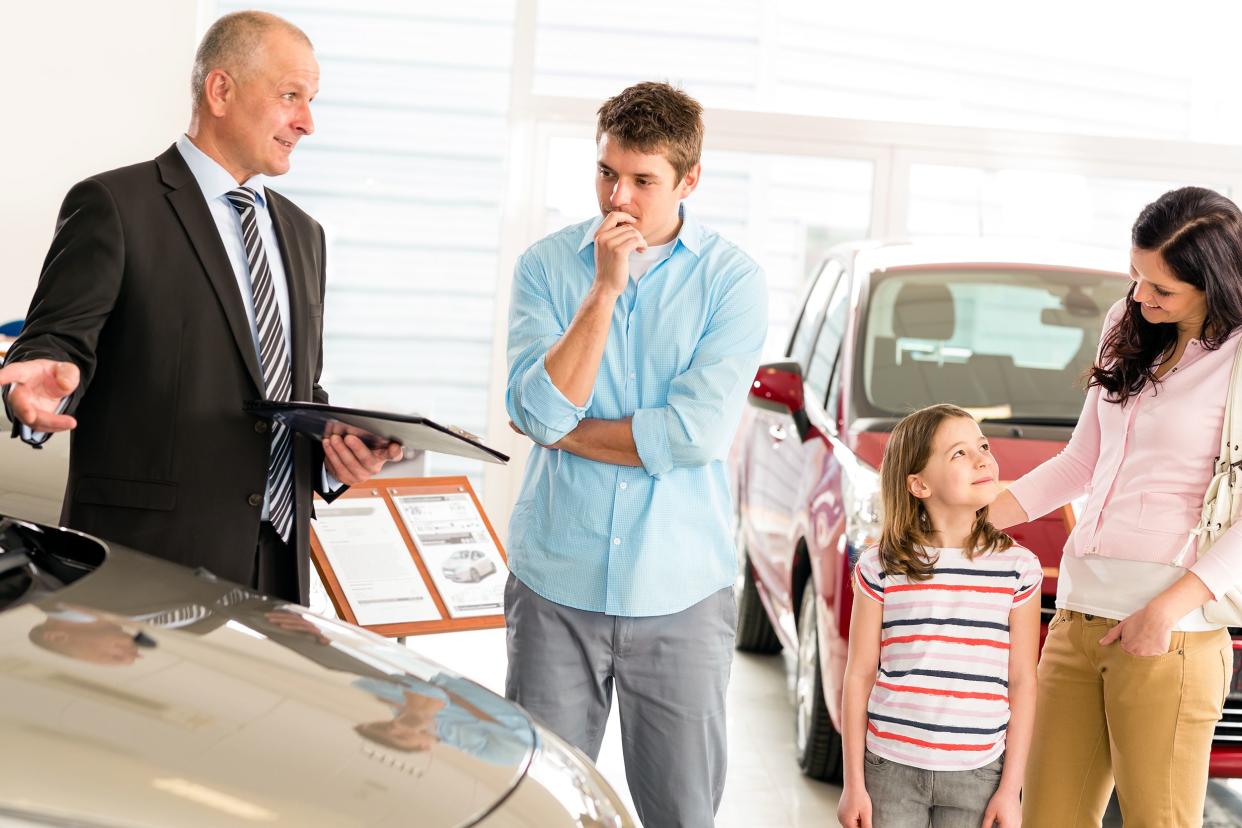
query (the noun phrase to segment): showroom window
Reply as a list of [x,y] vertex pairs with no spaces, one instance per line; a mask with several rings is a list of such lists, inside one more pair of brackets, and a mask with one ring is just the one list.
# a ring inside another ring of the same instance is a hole
[[[1167,191],[1191,182],[1162,181],[1149,179],[1095,176],[1044,169],[993,168],[915,163],[910,168],[907,231],[912,236],[1000,236],[1047,239],[1126,250],[1129,246],[1130,230],[1141,209]],[[1231,189],[1223,183],[1195,181],[1228,195]]]
[[[1187,14],[1153,14],[1122,6],[1051,0],[1015,24],[985,0],[958,0],[951,9],[935,3],[819,3],[806,0],[689,0],[675,4],[639,0],[626,4],[624,14],[600,15],[597,5],[566,0],[539,0],[538,5],[535,93],[600,99],[638,78],[668,79],[685,85],[709,107],[858,119],[1099,135],[1230,142],[1242,131],[1242,118],[1234,105],[1231,34],[1242,24],[1242,12],[1225,3],[1192,4]],[[608,57],[583,63],[583,55]]]

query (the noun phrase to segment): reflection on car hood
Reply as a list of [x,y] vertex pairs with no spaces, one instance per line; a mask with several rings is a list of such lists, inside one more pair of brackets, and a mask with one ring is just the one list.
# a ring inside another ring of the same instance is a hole
[[113,546],[101,568],[66,587],[0,613],[0,740],[5,746],[0,783],[0,808],[55,815],[92,824],[143,826],[246,824],[291,825],[456,826],[469,824],[491,810],[518,783],[532,758],[535,735],[526,713],[488,691],[380,637],[156,559]]

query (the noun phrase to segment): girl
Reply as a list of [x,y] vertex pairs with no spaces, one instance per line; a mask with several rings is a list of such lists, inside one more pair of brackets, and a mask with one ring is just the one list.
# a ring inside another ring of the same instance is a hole
[[857,560],[843,704],[844,788],[838,812],[840,823],[851,828],[982,828],[1020,825],[1020,791],[1035,709],[1035,670],[1039,631],[1039,595],[1043,572],[1037,558],[987,522],[987,507],[1000,493],[998,466],[979,427],[964,409],[938,404],[913,413],[897,424],[885,451],[881,468],[884,523],[879,545],[868,550]]

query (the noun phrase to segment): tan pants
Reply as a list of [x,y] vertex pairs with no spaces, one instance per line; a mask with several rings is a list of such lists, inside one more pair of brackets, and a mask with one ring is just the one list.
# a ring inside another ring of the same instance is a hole
[[1117,642],[1104,648],[1097,643],[1117,621],[1059,609],[1051,622],[1038,669],[1038,699],[1033,743],[1025,777],[1023,819],[1025,828],[1098,828],[1115,781],[1125,828],[1188,828],[1202,825],[1212,735],[1223,708],[1232,671],[1232,646],[1227,631],[1173,633],[1169,653],[1150,657],[1129,656]]

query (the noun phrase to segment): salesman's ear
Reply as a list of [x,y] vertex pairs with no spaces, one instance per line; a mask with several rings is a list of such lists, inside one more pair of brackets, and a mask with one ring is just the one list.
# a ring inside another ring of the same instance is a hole
[[226,112],[229,104],[235,95],[236,85],[234,80],[228,73],[221,69],[213,69],[204,80],[203,101],[210,113],[216,117],[222,117]]

